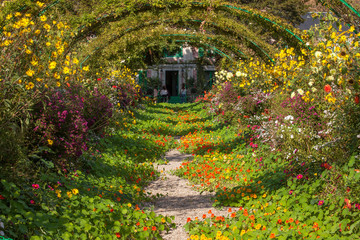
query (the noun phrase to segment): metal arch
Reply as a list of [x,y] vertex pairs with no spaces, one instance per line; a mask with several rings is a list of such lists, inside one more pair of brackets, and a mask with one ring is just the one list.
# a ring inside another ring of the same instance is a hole
[[[258,45],[245,36],[238,35],[236,36],[244,39],[254,47],[248,47],[250,48],[254,50],[255,50],[254,48],[258,49],[261,53],[265,55],[271,62],[274,62],[274,60],[270,57],[268,53]],[[110,40],[110,42],[114,41],[119,38],[123,36],[126,32],[132,31],[134,29],[138,29],[142,27],[142,25],[138,25],[139,26],[137,26],[133,28],[129,28],[124,31],[120,34],[113,40]],[[223,30],[226,29],[230,30],[236,34],[236,32],[231,29],[227,28],[222,28],[215,23],[210,23],[214,26]],[[159,20],[156,20],[148,22],[148,25],[156,24],[160,22]],[[184,21],[191,21],[200,23],[203,21],[201,20],[197,20],[187,19]],[[170,22],[170,20],[166,20],[163,22]],[[143,24],[144,27],[146,25],[144,24]]]
[[[119,33],[119,35],[115,36],[113,39],[109,40],[109,43],[111,43],[116,40],[120,38],[126,34],[127,33],[141,28],[147,26],[145,27],[155,24],[159,24],[162,22],[169,22],[172,20],[165,20],[163,21],[156,20],[141,24],[131,28],[128,28]],[[243,38],[248,42],[254,46],[254,48],[250,47],[250,48],[254,49],[255,47],[257,49],[263,54],[273,63],[275,62],[265,50],[263,49],[253,41],[244,36],[237,35],[237,37]],[[195,22],[199,23],[203,22],[201,20],[193,19],[185,19],[185,21]],[[219,27],[217,24],[212,22],[211,25],[212,23],[215,27]],[[237,49],[243,56],[247,56],[239,50]],[[180,19],[179,23],[181,21]],[[230,29],[229,29],[229,30],[233,31]],[[210,38],[209,38],[210,40],[212,39]]]
[[[215,51],[217,52],[221,55],[229,59],[230,61],[234,62],[234,60],[229,56],[227,54],[223,52],[219,49],[211,45],[204,43],[197,42],[199,43],[198,44],[210,47],[211,48]],[[165,37],[174,37],[178,36],[187,37],[192,36],[194,38],[199,38],[195,35],[181,34],[165,34],[160,36]],[[80,63],[80,67],[82,67],[83,63],[84,63],[99,49],[97,49],[93,51],[94,52],[90,54]],[[147,37],[143,39],[147,39],[150,37]]]
[[[229,9],[238,10],[254,16],[258,18],[264,19],[266,21],[270,22],[272,25],[280,27],[281,29],[286,31],[288,33],[293,37],[294,37],[305,46],[309,49],[311,48],[307,46],[306,45],[302,39],[290,30],[283,26],[273,21],[266,17],[264,17],[259,14],[257,14],[245,9],[231,5],[223,4],[225,5],[221,5],[221,7],[224,7]],[[161,8],[159,7],[152,6],[149,4],[144,5],[146,6],[141,7],[137,10],[134,12],[139,12],[143,9],[142,8],[150,7],[155,8]],[[107,14],[103,16],[96,19],[98,20],[97,24],[98,23],[103,19],[106,17],[111,16],[113,15],[111,14],[109,15]],[[205,3],[195,2],[190,3],[193,5],[203,6],[204,4]],[[85,28],[84,27],[84,25],[80,27],[79,30]],[[125,15],[126,13],[122,14],[120,15]],[[81,31],[77,32],[79,33]]]
[[[357,10],[344,0],[338,0],[342,3],[353,12],[360,18],[360,14]],[[321,4],[327,7],[333,12],[334,12],[336,16],[341,17],[341,13],[340,15],[336,10],[329,6],[328,5],[324,0],[319,0]],[[350,26],[349,22],[347,25],[350,27]],[[354,32],[357,33],[357,31]]]
[[[154,24],[159,24],[162,22],[160,21],[151,21],[145,24],[141,24],[137,26],[130,28],[128,28],[120,33],[119,35],[115,36],[110,40],[109,39],[108,44],[110,44],[116,40],[122,37],[127,33],[131,32],[146,26],[147,27]],[[245,54],[238,49],[235,49],[233,46],[231,50],[239,52],[242,56],[247,57]],[[223,42],[216,39],[210,38],[212,37],[206,37],[210,40],[219,41],[222,45],[223,43]],[[188,19],[185,21],[196,21],[194,22],[201,21],[202,20],[196,20]],[[253,44],[253,42],[244,37],[247,41]],[[260,49],[261,49],[260,47],[255,44],[253,45]],[[166,20],[163,22],[170,22],[170,20]],[[265,50],[264,52],[266,53]]]
[[[342,3],[349,9],[354,13],[360,18],[360,13],[352,6],[344,0],[338,0]],[[320,1],[324,6],[328,5],[324,0],[320,0]],[[330,6],[329,9],[335,13],[337,15],[339,14],[332,8]]]

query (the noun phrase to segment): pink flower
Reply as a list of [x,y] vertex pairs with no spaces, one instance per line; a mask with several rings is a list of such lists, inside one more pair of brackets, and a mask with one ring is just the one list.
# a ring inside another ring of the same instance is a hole
[[303,177],[302,173],[301,175],[300,173],[297,177],[297,179],[302,179]]
[[292,195],[293,191],[294,190],[290,190],[289,193],[289,195]]
[[318,203],[319,206],[323,205],[324,203],[323,199],[322,201],[321,199]]
[[30,204],[35,204],[35,201],[34,200],[30,200]]
[[39,185],[37,184],[32,184],[33,189],[39,189]]

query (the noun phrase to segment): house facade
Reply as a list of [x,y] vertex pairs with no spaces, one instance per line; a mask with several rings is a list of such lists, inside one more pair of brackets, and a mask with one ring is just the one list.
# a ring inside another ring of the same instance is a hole
[[[213,56],[208,56],[210,52],[205,53],[204,49],[190,46],[181,46],[178,51],[170,53],[165,51],[162,63],[155,66],[149,66],[147,70],[143,70],[141,74],[139,74],[139,80],[140,84],[144,79],[156,79],[161,83],[159,88],[165,86],[169,93],[169,97],[179,96],[183,83],[186,88],[188,95],[194,94],[194,83],[201,83],[207,85],[212,84],[212,79],[215,72],[215,64],[216,58]],[[199,64],[199,58],[205,59],[206,64]]]

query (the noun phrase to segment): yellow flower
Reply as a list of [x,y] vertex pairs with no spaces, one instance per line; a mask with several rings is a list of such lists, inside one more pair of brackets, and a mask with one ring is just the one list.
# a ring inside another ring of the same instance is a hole
[[12,14],[9,14],[6,16],[6,20],[9,20],[13,17]]
[[57,87],[60,87],[61,85],[60,81],[59,83],[58,81],[56,84]]
[[49,64],[49,69],[51,70],[55,68],[56,67],[56,63],[57,62],[53,61]]
[[79,190],[77,189],[72,189],[72,193],[75,195],[77,195],[79,192]]
[[20,17],[22,14],[20,12],[16,12],[15,15],[16,17]]
[[70,73],[70,69],[68,67],[64,67],[63,72],[65,74],[69,74]]
[[33,76],[35,72],[31,69],[29,69],[26,73],[26,75],[30,76],[29,77]]
[[131,203],[128,203],[127,206],[130,207],[132,206]]
[[89,66],[86,66],[84,67],[83,68],[84,71],[89,71]]
[[40,82],[44,79],[39,78],[36,78],[36,81]]
[[44,3],[37,1],[36,4],[37,6],[41,7],[45,4]]
[[43,16],[40,16],[40,20],[43,22],[44,22],[48,19],[47,18],[45,15],[41,15]]
[[50,46],[52,44],[50,42],[46,42],[46,46]]
[[240,231],[242,232],[240,234],[241,236],[245,234],[246,232],[244,229]]
[[59,79],[60,79],[60,74],[56,72],[54,74],[54,78]]
[[38,61],[35,60],[37,59],[34,59],[30,62],[33,66],[37,66],[38,65]]
[[30,89],[34,88],[34,83],[31,82],[27,85],[29,88]]
[[4,43],[5,46],[9,46],[11,43],[11,41],[7,40],[5,40]]
[[68,191],[67,194],[70,199],[72,196],[72,192],[70,191]]
[[31,54],[33,52],[29,49],[25,49],[27,50],[25,51],[27,54]]
[[53,140],[49,139],[48,140],[47,139],[48,143],[50,146],[53,145]]
[[45,24],[44,27],[46,30],[50,30],[51,28],[52,27],[48,24]]

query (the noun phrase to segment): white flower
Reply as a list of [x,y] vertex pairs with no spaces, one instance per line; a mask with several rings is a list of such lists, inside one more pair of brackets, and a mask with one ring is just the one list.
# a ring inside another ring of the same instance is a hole
[[332,82],[334,81],[334,76],[330,76],[326,77],[326,80]]
[[309,83],[307,84],[311,87],[314,83],[314,79],[310,79]]
[[330,72],[331,75],[335,75],[336,73],[336,69],[331,69]]
[[356,138],[360,138],[360,134],[356,136],[358,137]]
[[291,115],[289,115],[285,117],[284,120],[294,120],[294,117]]
[[310,90],[312,90],[312,92],[316,92],[318,90],[314,87]]
[[322,52],[318,51],[315,52],[315,57],[318,59],[322,57]]
[[311,67],[313,73],[318,73],[319,72],[319,68],[317,67]]
[[347,88],[346,91],[350,96],[351,94],[351,90]]
[[233,77],[233,73],[229,72],[228,72],[226,76],[227,79],[229,79]]
[[237,71],[236,74],[237,77],[239,77],[243,74],[239,71]]
[[291,139],[293,139],[295,137],[292,135],[290,135]]
[[296,97],[295,96],[295,92],[292,92],[291,97],[292,98]]
[[304,95],[304,91],[302,89],[298,89],[297,91],[300,95]]

